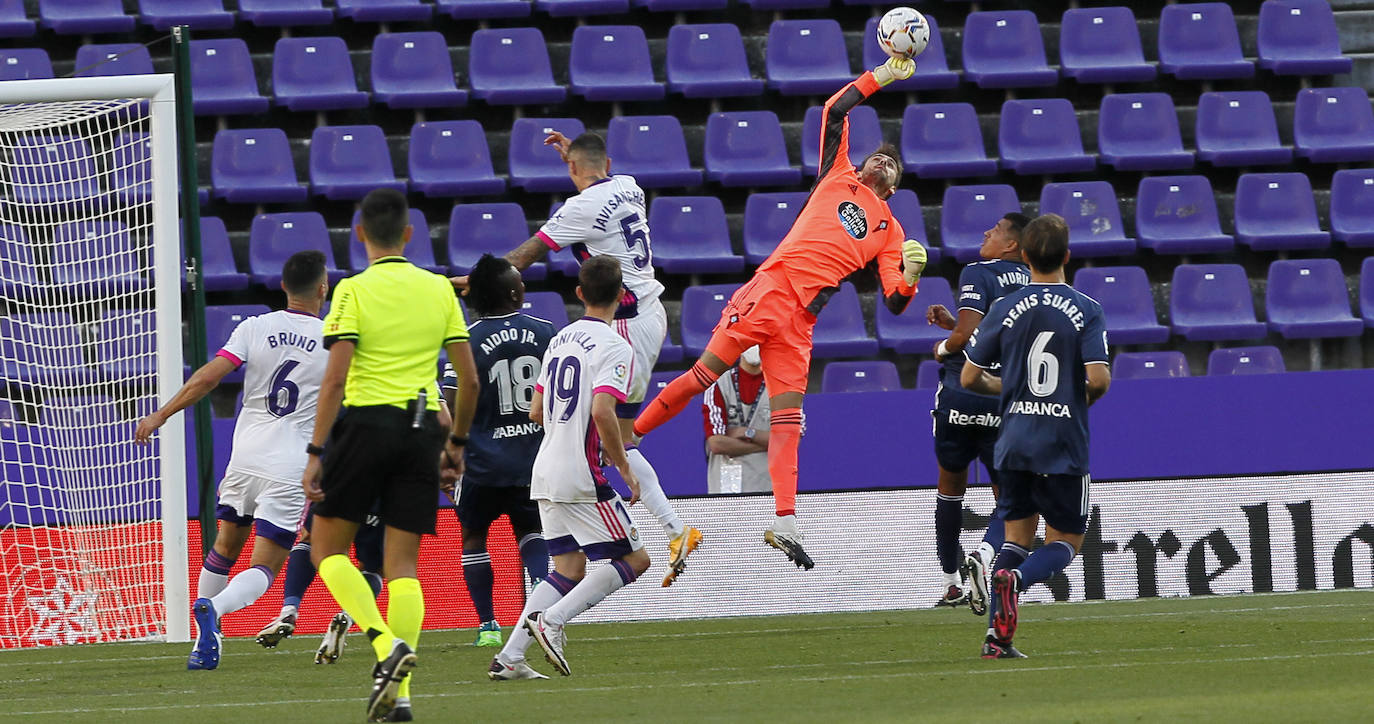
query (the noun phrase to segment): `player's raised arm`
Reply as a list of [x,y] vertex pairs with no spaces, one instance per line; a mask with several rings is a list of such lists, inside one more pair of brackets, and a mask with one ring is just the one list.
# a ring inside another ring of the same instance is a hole
[[909,78],[915,71],[915,62],[908,59],[891,58],[872,71],[866,71],[855,80],[842,88],[829,98],[824,105],[821,120],[820,160],[817,178],[822,178],[835,169],[838,162],[848,163],[848,112],[878,90],[894,81]]

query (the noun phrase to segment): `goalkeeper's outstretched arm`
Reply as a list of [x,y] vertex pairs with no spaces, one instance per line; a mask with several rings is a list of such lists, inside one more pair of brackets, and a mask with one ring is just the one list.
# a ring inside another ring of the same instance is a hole
[[838,163],[848,163],[849,144],[847,115],[850,111],[884,86],[895,80],[908,79],[915,69],[915,61],[903,59],[891,59],[871,71],[866,71],[855,80],[842,88],[829,98],[824,105],[821,119],[820,160],[817,176],[818,181],[837,168],[849,168]]
[[163,425],[174,414],[197,403],[219,384],[222,379],[236,368],[233,362],[220,356],[216,356],[194,373],[173,397],[162,408],[138,421],[134,437],[135,441],[145,444],[149,442],[153,433]]

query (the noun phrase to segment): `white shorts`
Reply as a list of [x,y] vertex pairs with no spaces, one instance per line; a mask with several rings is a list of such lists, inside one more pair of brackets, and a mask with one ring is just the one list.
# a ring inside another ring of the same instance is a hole
[[305,503],[304,491],[300,483],[287,483],[228,469],[219,487],[217,518],[245,525],[251,520],[257,521],[257,535],[271,540],[289,548],[292,544],[301,521]]
[[633,353],[632,376],[625,406],[617,408],[617,416],[622,419],[634,418],[638,412],[637,406],[645,400],[650,377],[655,366],[667,334],[667,322],[666,311],[659,299],[655,298],[639,302],[637,315],[631,319],[614,319],[614,328],[619,335],[630,343]]
[[642,542],[622,499],[613,491],[609,491],[613,498],[597,503],[566,503],[538,500],[543,533],[551,557],[581,549],[590,560],[618,559],[642,548]]

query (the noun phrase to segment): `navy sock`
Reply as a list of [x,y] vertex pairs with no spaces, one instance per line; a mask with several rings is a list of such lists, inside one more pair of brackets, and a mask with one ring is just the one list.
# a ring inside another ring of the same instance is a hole
[[995,509],[990,518],[987,529],[983,538],[983,541],[991,546],[994,551],[1000,550],[1005,541],[1004,534],[1004,522],[1000,508]]
[[[1005,542],[1002,547],[993,565],[993,571],[1014,569],[1021,565],[1027,558],[1028,553],[1026,549],[1012,542]],[[998,607],[998,598],[995,594],[989,597],[988,611],[989,615],[989,626],[991,627],[992,617],[996,614]]]
[[462,553],[463,574],[470,598],[481,622],[494,621],[493,594],[494,575],[488,551],[482,550]]
[[1064,541],[1060,540],[1041,547],[1024,560],[1018,567],[1020,574],[1020,591],[1026,590],[1033,584],[1044,581],[1066,568],[1072,561],[1076,554],[1071,545]]
[[374,599],[379,595],[383,585],[383,578],[381,574],[375,572],[363,570],[362,574],[372,592]]
[[952,574],[959,570],[963,555],[959,540],[963,503],[963,496],[953,496],[938,493],[935,508],[935,532],[937,557],[942,570],[945,574]]
[[524,566],[533,584],[546,578],[548,574],[549,559],[547,545],[541,533],[531,533],[522,538],[519,542],[519,551]]
[[304,594],[316,577],[316,569],[311,560],[311,548],[309,543],[297,543],[292,548],[288,558],[283,592],[284,594],[283,605],[299,608]]

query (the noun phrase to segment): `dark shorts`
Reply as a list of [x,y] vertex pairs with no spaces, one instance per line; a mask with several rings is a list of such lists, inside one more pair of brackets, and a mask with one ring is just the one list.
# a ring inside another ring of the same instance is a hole
[[476,484],[466,480],[461,484],[455,512],[463,529],[485,529],[503,514],[508,516],[513,530],[539,533],[541,527],[538,504],[530,499],[530,486],[493,486]]
[[[379,573],[382,571],[383,559],[384,528],[377,514],[370,514],[357,530],[354,537],[354,553],[364,571]],[[311,531],[314,514],[314,504],[308,504],[303,528],[307,531]]]
[[966,471],[975,459],[981,460],[995,480],[997,475],[993,471],[993,456],[999,428],[989,423],[997,418],[995,412],[972,413],[952,408],[936,408],[932,413],[934,420],[934,445],[937,462],[942,469],[956,473]]
[[370,513],[376,513],[384,525],[418,534],[434,534],[436,528],[439,486],[438,458],[446,435],[433,412],[425,413],[420,429],[411,428],[410,414],[403,409],[389,406],[348,408],[332,428],[323,462],[323,487],[325,499],[313,505],[315,515],[339,518],[362,524]]
[[1047,525],[1063,533],[1085,534],[1090,508],[1089,493],[1090,475],[1056,474],[1045,475],[1022,471],[1000,470],[997,477],[1001,487],[997,505],[1005,520],[1011,521],[1023,519],[1038,514],[1043,517]]

